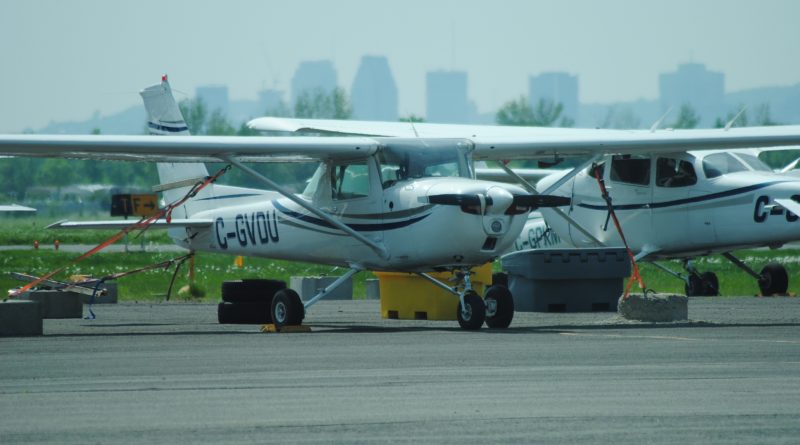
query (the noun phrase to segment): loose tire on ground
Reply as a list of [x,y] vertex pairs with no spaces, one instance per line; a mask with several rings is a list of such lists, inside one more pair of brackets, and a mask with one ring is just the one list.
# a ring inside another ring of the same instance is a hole
[[703,296],[704,289],[703,280],[698,276],[694,274],[690,274],[688,278],[688,282],[685,286],[685,293],[687,297],[699,296]]
[[304,306],[297,292],[291,289],[283,289],[275,293],[272,301],[270,315],[271,313],[272,321],[279,329],[284,326],[300,325],[305,316]]
[[466,311],[462,311],[462,306],[460,301],[457,310],[457,316],[460,327],[466,330],[478,330],[483,325],[486,315],[485,305],[482,299],[473,291],[468,291],[464,297],[464,303],[466,306]]
[[495,286],[499,285],[503,286],[507,288],[508,286],[508,275],[505,273],[501,272],[497,272],[492,274],[492,285]]
[[719,283],[717,275],[714,272],[708,271],[701,274],[701,278],[703,285],[703,296],[716,296],[720,295],[719,288]]
[[513,318],[514,312],[514,303],[512,295],[506,286],[498,285],[494,285],[487,290],[484,298],[484,302],[486,306],[486,313],[485,322],[488,328],[501,329],[508,328]]
[[237,303],[223,302],[218,305],[218,322],[221,324],[266,324],[271,323],[270,306],[266,302],[248,303]]
[[245,279],[239,280],[226,281],[222,283],[221,290],[222,300],[227,302],[238,303],[253,303],[266,301],[269,305],[274,294],[278,291],[286,288],[285,281],[265,279]]
[[780,295],[786,294],[788,287],[788,274],[784,266],[778,263],[768,263],[761,271],[761,278],[758,282],[762,295],[767,296],[779,294]]

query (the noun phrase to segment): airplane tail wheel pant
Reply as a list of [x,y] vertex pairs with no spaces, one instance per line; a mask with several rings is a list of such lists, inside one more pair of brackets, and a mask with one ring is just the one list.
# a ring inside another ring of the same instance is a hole
[[767,296],[778,294],[785,294],[788,288],[788,274],[784,266],[778,263],[768,263],[761,271],[761,278],[758,282],[762,295]]
[[486,315],[486,307],[483,300],[473,291],[469,291],[464,296],[464,305],[467,307],[462,307],[461,301],[459,303],[457,313],[458,322],[461,328],[467,330],[478,330],[483,325]]
[[504,286],[493,285],[489,288],[484,296],[484,300],[486,307],[486,317],[485,321],[487,326],[491,328],[503,329],[508,327],[513,319],[514,311],[514,304],[512,295],[508,288]]
[[284,289],[277,292],[272,300],[271,309],[272,321],[278,328],[289,325],[300,325],[304,317],[304,306],[297,292],[291,289]]

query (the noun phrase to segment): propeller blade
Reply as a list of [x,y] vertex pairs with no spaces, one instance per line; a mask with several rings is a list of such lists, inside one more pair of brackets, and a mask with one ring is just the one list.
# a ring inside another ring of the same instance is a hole
[[[481,205],[481,200],[479,196],[475,194],[441,194],[439,195],[433,195],[428,197],[429,202],[433,204],[467,206],[477,206]],[[487,206],[492,204],[492,200],[491,197],[484,197],[484,202]]]
[[527,206],[532,208],[547,207],[557,207],[570,205],[571,201],[570,197],[566,197],[551,195],[515,195],[514,198],[513,204],[519,206]]

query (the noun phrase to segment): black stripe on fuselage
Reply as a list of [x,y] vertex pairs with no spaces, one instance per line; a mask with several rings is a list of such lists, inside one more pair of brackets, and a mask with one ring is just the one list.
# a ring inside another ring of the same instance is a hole
[[[633,210],[649,208],[652,209],[663,208],[701,202],[743,194],[777,184],[791,181],[772,181],[729,190],[705,195],[675,200],[656,203],[645,203],[633,204],[613,205],[613,210]],[[581,203],[577,206],[584,208],[595,210],[607,210],[607,205],[598,205]]]
[[154,129],[162,131],[171,132],[177,132],[188,131],[188,127],[186,125],[175,127],[159,124],[152,122],[148,122],[148,127]]
[[215,200],[226,199],[231,199],[247,197],[258,196],[262,196],[261,194],[255,193],[244,193],[240,194],[234,194],[218,196],[202,198],[198,198],[197,201]]
[[[347,226],[356,231],[370,232],[390,230],[405,227],[427,218],[431,214],[430,213],[402,221],[383,223],[378,223],[366,224],[362,223],[352,224],[346,224]],[[325,220],[293,211],[280,204],[276,199],[271,202],[278,211],[285,215],[298,220],[315,225],[331,229],[338,229]]]

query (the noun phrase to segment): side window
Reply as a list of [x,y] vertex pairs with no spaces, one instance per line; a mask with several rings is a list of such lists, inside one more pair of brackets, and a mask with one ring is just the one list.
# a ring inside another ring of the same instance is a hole
[[710,179],[726,174],[743,171],[748,171],[747,167],[734,157],[727,153],[716,153],[706,156],[703,160],[703,170],[706,177]]
[[650,158],[646,157],[629,155],[621,155],[612,157],[610,176],[610,180],[614,181],[644,186],[649,185],[650,177]]
[[332,184],[332,197],[336,200],[342,200],[367,197],[369,193],[369,171],[367,163],[355,163],[353,164],[334,165],[333,170],[333,174],[331,178]]
[[665,187],[669,188],[689,186],[697,183],[697,177],[692,164],[687,161],[668,158],[658,158],[656,165],[656,185],[660,187]]

